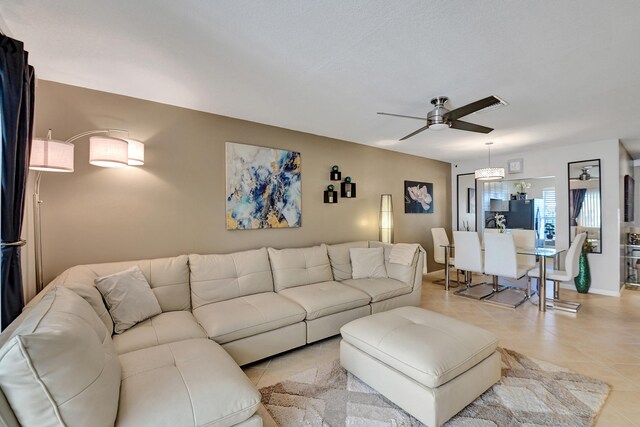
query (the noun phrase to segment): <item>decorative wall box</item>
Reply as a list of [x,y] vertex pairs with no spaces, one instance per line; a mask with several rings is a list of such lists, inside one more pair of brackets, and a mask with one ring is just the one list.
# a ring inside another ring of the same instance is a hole
[[337,191],[324,190],[324,203],[326,203],[333,204],[338,203],[338,195]]
[[341,171],[340,173],[339,168],[337,165],[333,165],[335,166],[332,166],[332,170],[330,172],[330,180],[335,181],[340,181],[341,179]]
[[356,183],[352,182],[342,182],[341,185],[341,197],[346,198],[356,198]]

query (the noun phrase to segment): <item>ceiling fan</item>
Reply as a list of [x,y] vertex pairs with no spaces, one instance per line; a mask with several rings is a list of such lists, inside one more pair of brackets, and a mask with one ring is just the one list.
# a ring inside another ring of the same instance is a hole
[[570,178],[570,180],[575,181],[588,181],[592,179],[597,180],[600,178],[598,177],[592,177],[592,176],[589,172],[592,167],[593,166],[586,166],[581,168],[581,173],[578,177],[572,178]]
[[436,107],[428,113],[426,118],[389,113],[379,112],[376,114],[398,117],[422,120],[427,120],[427,125],[400,139],[401,141],[409,138],[427,129],[438,130],[449,128],[486,134],[492,132],[493,128],[483,126],[459,120],[458,119],[483,109],[499,104],[504,103],[500,99],[494,96],[490,96],[453,110],[449,110],[444,106],[448,99],[445,95],[431,99],[431,103]]

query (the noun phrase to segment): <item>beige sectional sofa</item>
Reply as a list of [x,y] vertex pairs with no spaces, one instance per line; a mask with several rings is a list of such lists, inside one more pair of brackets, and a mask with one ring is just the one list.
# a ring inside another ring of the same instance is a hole
[[[75,266],[62,273],[30,303],[21,316],[0,335],[0,420],[8,427],[19,426],[18,419],[37,425],[87,425],[80,414],[92,414],[92,406],[85,402],[98,402],[99,419],[93,425],[144,426],[260,426],[263,420],[256,414],[261,396],[238,366],[249,363],[338,334],[343,325],[359,317],[401,306],[420,305],[424,250],[417,250],[409,265],[389,263],[392,245],[364,241],[304,248],[282,249],[264,248],[223,255],[183,255],[169,258]],[[113,334],[113,321],[94,282],[96,278],[119,272],[133,266],[140,267],[163,312],[141,322],[120,334]],[[352,278],[350,248],[383,247],[388,278]],[[44,355],[37,346],[23,347],[29,340],[58,334],[63,329],[62,336],[79,337],[65,342],[74,349],[57,348],[60,354]],[[104,388],[94,377],[108,374]],[[83,357],[82,347],[95,349]],[[66,380],[65,372],[76,379]],[[24,371],[16,371],[16,364]]]

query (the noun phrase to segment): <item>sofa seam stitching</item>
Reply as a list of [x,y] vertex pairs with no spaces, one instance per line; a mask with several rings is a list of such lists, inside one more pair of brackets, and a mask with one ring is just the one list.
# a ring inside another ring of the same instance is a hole
[[182,372],[178,367],[177,361],[176,360],[175,355],[170,345],[167,346],[167,347],[171,354],[174,362],[174,365],[179,374],[184,385],[188,395],[193,417],[194,425],[198,425],[194,407],[193,402],[191,391],[188,386],[185,380]]

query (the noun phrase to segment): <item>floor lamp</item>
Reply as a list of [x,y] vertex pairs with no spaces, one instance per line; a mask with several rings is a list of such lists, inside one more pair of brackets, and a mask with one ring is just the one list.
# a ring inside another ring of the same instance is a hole
[[[117,129],[104,129],[102,130],[92,130],[75,135],[65,141],[53,140],[51,130],[49,130],[46,138],[33,138],[29,168],[36,171],[33,199],[34,219],[34,243],[36,283],[36,291],[40,292],[44,287],[43,278],[43,272],[40,205],[44,202],[40,199],[40,185],[43,172],[63,172],[70,173],[74,171],[74,146],[72,142],[90,135],[90,156],[89,163],[96,166],[113,168],[144,165],[144,144],[137,140],[128,138],[128,131]],[[127,138],[119,138],[111,137],[110,133],[127,133]]]
[[393,224],[393,219],[392,194],[381,194],[380,213],[380,221],[379,228],[380,226],[379,237],[381,242],[386,243],[394,243]]

